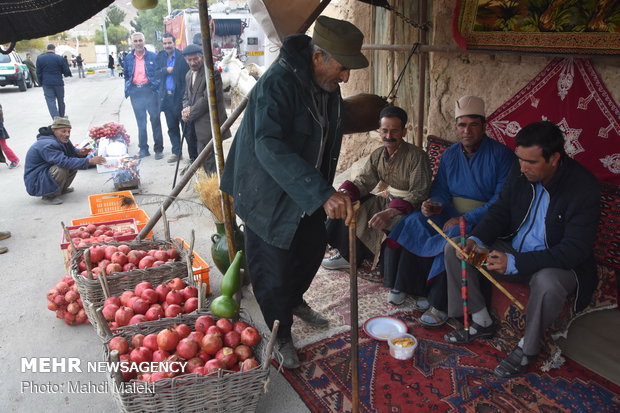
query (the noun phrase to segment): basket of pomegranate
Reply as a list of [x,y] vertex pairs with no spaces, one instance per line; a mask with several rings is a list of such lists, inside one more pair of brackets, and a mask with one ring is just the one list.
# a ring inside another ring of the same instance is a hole
[[90,303],[100,308],[108,297],[116,296],[120,297],[124,292],[129,290],[134,291],[137,285],[143,282],[147,282],[155,288],[162,283],[175,279],[194,285],[193,277],[187,277],[190,272],[188,266],[189,253],[178,241],[144,241],[123,243],[111,243],[78,248],[71,254],[71,273],[83,301],[85,309],[91,323],[97,328],[97,322],[90,310]]
[[245,321],[219,318],[203,312],[132,325],[118,331],[104,345],[104,359],[109,365],[110,388],[119,407],[124,412],[153,412],[172,411],[195,412],[228,412],[255,411],[260,396],[265,392],[272,355],[281,361],[281,356],[274,348],[276,325],[268,342],[255,328]]

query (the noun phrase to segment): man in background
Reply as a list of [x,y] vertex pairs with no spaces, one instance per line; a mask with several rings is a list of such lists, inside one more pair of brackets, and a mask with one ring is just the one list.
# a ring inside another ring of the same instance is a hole
[[136,32],[131,36],[134,49],[125,56],[124,63],[125,96],[130,98],[131,103],[137,123],[139,132],[139,154],[141,158],[150,156],[148,141],[147,124],[147,112],[150,120],[154,143],[155,159],[159,160],[163,158],[163,138],[160,119],[160,101],[159,97],[160,69],[157,63],[156,53],[146,50],[144,36],[141,32]]
[[54,44],[47,45],[47,52],[38,56],[36,64],[36,71],[38,79],[43,88],[44,95],[49,112],[52,119],[59,117],[65,117],[64,86],[63,76],[68,77],[72,76],[66,59],[56,54]]
[[157,56],[157,63],[161,70],[160,88],[161,110],[164,112],[170,141],[172,154],[168,160],[169,163],[173,163],[182,157],[181,136],[181,132],[184,124],[181,118],[181,113],[186,83],[186,77],[189,67],[180,50],[176,49],[175,44],[175,37],[169,33],[165,33],[162,38],[162,42],[164,50],[160,51]]
[[36,67],[33,61],[32,62],[32,57],[30,53],[26,53],[26,59],[23,60],[23,62],[27,67],[29,71],[34,86],[36,87],[40,86],[36,71]]

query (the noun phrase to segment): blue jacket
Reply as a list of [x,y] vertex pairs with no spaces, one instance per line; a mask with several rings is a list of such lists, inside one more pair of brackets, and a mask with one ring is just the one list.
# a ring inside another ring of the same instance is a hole
[[[151,51],[145,50],[145,70],[147,78],[149,82],[148,85],[154,91],[158,91],[160,84],[161,69],[157,62],[157,55]],[[135,50],[134,50],[125,56],[123,69],[125,84],[125,97],[129,97],[131,90],[136,87],[132,84],[135,66]]]
[[36,68],[37,76],[41,85],[46,86],[64,86],[63,76],[68,77],[72,76],[67,63],[63,57],[52,52],[49,52],[39,55],[36,62]]
[[313,101],[310,37],[303,35],[292,35],[286,39],[279,58],[258,81],[250,94],[246,111],[229,153],[221,182],[221,189],[233,197],[235,211],[245,224],[268,244],[284,249],[289,248],[303,214],[312,215],[335,191],[332,184],[341,147],[342,131],[343,102],[339,90],[329,93],[326,105],[327,121],[326,141],[321,151],[323,132]]
[[44,196],[58,191],[59,187],[49,171],[50,167],[53,165],[72,170],[81,169],[87,169],[89,165],[88,159],[79,156],[71,141],[65,144],[61,143],[53,134],[49,127],[44,127],[39,129],[39,134],[36,141],[29,149],[26,156],[24,176],[24,180],[27,192],[33,196]]
[[[175,58],[172,75],[174,83],[174,89],[173,100],[175,105],[175,109],[179,114],[182,109],[182,103],[186,85],[186,75],[189,70],[189,67],[180,51],[175,48]],[[167,62],[168,56],[166,51],[162,50],[157,55],[157,64],[160,69],[161,76],[160,79],[160,98],[163,103],[167,91],[166,86],[166,80],[168,75],[167,70]]]

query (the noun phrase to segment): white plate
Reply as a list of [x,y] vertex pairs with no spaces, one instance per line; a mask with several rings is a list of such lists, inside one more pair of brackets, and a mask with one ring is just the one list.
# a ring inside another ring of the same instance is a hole
[[364,323],[363,328],[368,335],[377,340],[386,341],[390,338],[407,332],[407,327],[405,323],[398,319],[392,317],[382,316],[378,316],[369,319]]

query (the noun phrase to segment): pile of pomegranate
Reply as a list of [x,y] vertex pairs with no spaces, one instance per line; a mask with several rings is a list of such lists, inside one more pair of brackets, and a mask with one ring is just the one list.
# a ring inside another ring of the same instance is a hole
[[182,367],[182,371],[173,372],[172,369],[159,368],[155,371],[145,372],[130,368],[122,370],[123,381],[134,379],[151,382],[184,374],[195,373],[201,375],[209,375],[221,369],[235,372],[251,370],[260,364],[255,358],[252,347],[257,345],[262,338],[256,329],[243,321],[232,322],[228,319],[222,318],[216,321],[213,317],[206,315],[197,318],[193,328],[185,324],[178,324],[149,335],[137,334],[129,339],[117,335],[108,342],[109,349],[119,351],[121,363],[140,365],[158,363],[174,363]]
[[[117,246],[111,245],[94,245],[89,248],[92,270],[94,278],[104,270],[107,275],[119,272],[125,272],[137,269],[142,269],[159,266],[167,263],[179,260],[179,254],[178,250],[174,248],[166,249],[152,249],[148,251],[137,249],[133,249],[128,245],[122,244]],[[78,263],[78,269],[85,278],[87,274],[86,266],[82,257]]]
[[124,291],[120,296],[111,296],[106,299],[102,311],[103,315],[111,329],[144,322],[157,320],[166,317],[175,317],[180,314],[194,312],[198,307],[198,291],[196,287],[186,285],[185,281],[179,278],[175,278],[166,284],[162,283],[155,288],[149,281],[143,281],[136,285],[134,291]]
[[125,127],[121,124],[113,122],[108,122],[101,126],[94,127],[89,130],[89,136],[96,141],[103,137],[112,138],[122,138],[125,142],[128,146],[130,142],[130,138],[126,131]]
[[55,312],[57,318],[64,320],[66,324],[70,325],[79,324],[88,324],[89,321],[84,310],[82,300],[73,279],[66,274],[55,286],[47,292],[47,305],[48,309]]
[[73,243],[76,247],[83,247],[93,243],[104,243],[135,238],[130,236],[133,234],[137,234],[136,230],[127,225],[111,226],[103,224],[99,225],[95,224],[88,224],[74,228],[76,227],[69,228],[69,233],[72,239]]

